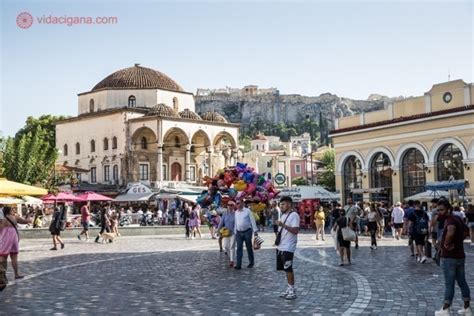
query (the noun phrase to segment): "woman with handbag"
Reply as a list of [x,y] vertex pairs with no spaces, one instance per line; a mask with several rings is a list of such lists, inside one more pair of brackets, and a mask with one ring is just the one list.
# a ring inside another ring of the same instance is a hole
[[341,259],[340,266],[344,266],[344,260],[345,256],[349,265],[351,264],[351,262],[350,240],[345,240],[343,234],[343,229],[351,229],[348,225],[349,220],[345,215],[345,210],[341,208],[340,213],[340,217],[338,218],[334,227],[334,231],[338,232],[337,233],[337,237],[339,245],[339,251]]
[[7,261],[8,256],[10,256],[16,280],[25,277],[20,275],[18,269],[19,238],[17,227],[17,223],[24,224],[32,224],[32,219],[24,219],[17,215],[11,207],[3,207],[4,218],[0,220],[0,292],[7,286],[8,281],[6,277]]

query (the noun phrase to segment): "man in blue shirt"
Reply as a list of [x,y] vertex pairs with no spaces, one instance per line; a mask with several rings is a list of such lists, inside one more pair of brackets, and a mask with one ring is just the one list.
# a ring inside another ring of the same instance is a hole
[[257,236],[258,229],[256,224],[255,219],[250,209],[246,208],[243,201],[237,201],[236,204],[237,209],[235,213],[235,226],[234,230],[237,247],[237,256],[235,268],[236,270],[240,270],[242,261],[243,253],[243,243],[245,242],[249,259],[249,263],[248,268],[252,268],[254,265],[254,256],[252,244],[252,235]]

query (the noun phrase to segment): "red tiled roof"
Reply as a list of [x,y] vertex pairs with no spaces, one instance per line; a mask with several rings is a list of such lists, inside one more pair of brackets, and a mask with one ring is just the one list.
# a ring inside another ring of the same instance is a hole
[[380,126],[392,124],[401,122],[410,121],[423,118],[432,117],[438,116],[451,113],[461,112],[474,109],[474,105],[469,105],[467,106],[463,106],[444,110],[427,113],[425,113],[404,117],[399,117],[394,119],[381,121],[368,124],[361,125],[344,128],[339,129],[330,131],[330,135],[333,135],[345,132],[353,131]]

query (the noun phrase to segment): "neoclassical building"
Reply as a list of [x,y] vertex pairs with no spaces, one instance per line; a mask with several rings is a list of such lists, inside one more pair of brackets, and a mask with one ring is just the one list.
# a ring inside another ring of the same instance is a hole
[[200,179],[205,175],[213,174],[218,169],[235,162],[238,154],[238,133],[239,125],[230,123],[220,113],[210,112],[199,115],[195,112],[194,95],[186,91],[173,80],[161,72],[135,64],[133,67],[122,69],[111,74],[94,86],[92,90],[78,95],[78,116],[59,121],[56,126],[56,145],[59,152],[58,164],[67,165],[89,170],[88,174],[80,174],[81,181],[106,184],[126,184],[130,182],[142,182],[157,188],[169,181],[181,181],[200,184]]
[[352,197],[356,200],[382,200],[392,202],[400,201],[406,197],[425,191],[424,185],[428,182],[466,179],[471,185],[465,192],[468,197],[474,198],[474,134],[474,85],[458,80],[433,85],[423,96],[409,98],[392,103],[384,110],[341,118],[336,121],[336,129],[330,133],[336,152],[336,187],[341,192],[343,203]]

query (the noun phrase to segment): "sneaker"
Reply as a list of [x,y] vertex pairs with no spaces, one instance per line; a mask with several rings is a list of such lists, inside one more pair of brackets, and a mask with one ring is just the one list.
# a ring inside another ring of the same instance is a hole
[[286,297],[289,293],[289,289],[288,287],[285,291],[285,292],[282,293],[278,296],[281,298],[286,298]]
[[460,310],[458,310],[457,314],[462,315],[471,316],[472,315],[472,311],[471,307],[467,307],[469,308],[464,308]]
[[374,246],[370,246],[370,249],[373,250],[374,250]]
[[420,261],[420,263],[425,263],[427,259],[427,257],[425,256],[423,256]]
[[377,246],[374,246],[373,249],[376,250],[377,248]]
[[64,249],[65,248],[65,244],[63,242],[61,245],[61,249]]
[[285,299],[290,300],[296,299],[296,297],[297,297],[295,292],[297,292],[293,289],[289,290],[287,295],[286,295]]
[[54,247],[49,250],[55,251],[58,249],[55,247]]
[[81,236],[79,235],[77,235],[78,240],[81,240]]
[[450,308],[446,309],[441,308],[440,310],[436,311],[435,312],[435,316],[449,316],[450,314]]

